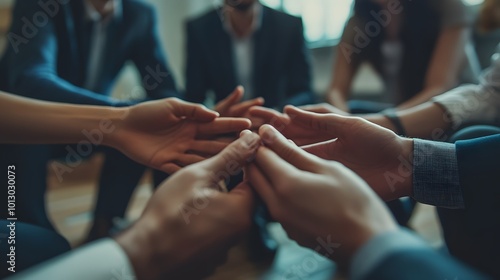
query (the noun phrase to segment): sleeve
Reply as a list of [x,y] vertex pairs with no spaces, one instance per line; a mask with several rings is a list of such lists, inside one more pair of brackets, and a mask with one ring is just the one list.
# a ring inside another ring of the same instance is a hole
[[354,256],[351,263],[350,271],[351,279],[355,280],[370,279],[398,280],[403,279],[457,279],[458,277],[465,279],[488,279],[487,277],[475,272],[464,265],[444,255],[437,253],[424,242],[414,234],[404,230],[396,230],[398,231],[388,232],[375,236],[359,249]]
[[468,12],[465,6],[461,0],[443,0],[434,2],[438,5],[442,16],[442,29],[453,27],[462,26],[469,26],[472,22],[472,16]]
[[284,104],[280,104],[282,107],[288,104],[297,106],[309,104],[314,102],[314,95],[311,88],[311,72],[309,52],[304,37],[304,27],[301,19],[300,19],[295,31],[295,37],[291,56],[288,76],[287,99]]
[[142,84],[147,93],[148,99],[158,99],[170,97],[182,98],[183,97],[177,89],[173,74],[167,63],[167,58],[160,43],[158,35],[156,14],[152,8],[148,6],[148,13],[143,15],[148,21],[142,39],[137,42],[137,46],[133,52],[131,59],[136,66],[141,76]]
[[[32,30],[33,34],[30,34],[29,39],[24,38],[28,29],[25,25],[25,18],[33,18],[33,16],[39,9],[36,1],[17,1],[14,9],[12,25],[8,35],[9,39],[16,38],[16,44],[10,44],[5,59],[5,61],[9,68],[8,77],[7,76],[9,90],[17,94],[28,97],[49,101],[91,105],[103,105],[114,106],[119,104],[118,101],[106,96],[80,88],[59,77],[56,70],[57,66],[58,41],[56,35],[54,19],[49,19],[45,25]],[[68,7],[60,6],[61,10]]]
[[113,239],[106,239],[86,246],[80,249],[75,250],[41,264],[24,272],[17,274],[14,277],[8,278],[13,280],[20,279],[62,279],[85,280],[89,279],[98,280],[121,279],[135,279],[133,268],[122,248]]
[[186,32],[187,36],[186,47],[187,51],[186,58],[187,56],[186,67],[186,100],[197,103],[203,103],[206,97],[206,93],[208,89],[208,86],[205,74],[203,69],[205,64],[203,60],[203,56],[199,47],[201,43],[197,40],[194,28],[195,28],[193,21],[186,24]]
[[476,123],[485,124],[500,124],[500,51],[492,56],[492,66],[482,74],[480,85],[467,85],[459,87],[448,92],[433,98],[433,102],[442,106],[447,112],[453,125],[453,128],[457,128],[464,124],[472,124]]
[[456,209],[464,209],[463,195],[460,186],[456,153],[454,144],[445,143],[415,139],[414,144],[413,171],[413,182],[412,197],[419,202],[445,208]]
[[[500,135],[495,135],[466,141],[458,141],[456,144],[460,184],[463,192],[465,207],[465,217],[469,230],[475,233],[488,232],[497,232],[500,228],[500,194],[500,189],[499,185],[500,179],[499,167],[500,151]],[[498,259],[498,250],[500,246],[498,242],[490,245],[490,248],[495,248],[495,253]]]

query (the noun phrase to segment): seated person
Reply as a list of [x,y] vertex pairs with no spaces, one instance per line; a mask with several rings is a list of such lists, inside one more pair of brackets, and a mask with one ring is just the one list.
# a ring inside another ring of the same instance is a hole
[[[180,97],[156,32],[156,19],[153,7],[143,1],[131,0],[48,1],[42,9],[40,0],[15,1],[12,23],[9,34],[10,43],[3,59],[0,63],[0,68],[4,75],[1,89],[23,96],[44,100],[79,104],[125,106],[142,101],[170,97]],[[45,212],[46,167],[49,159],[67,158],[69,154],[65,147],[41,145],[30,147],[10,145],[2,147],[2,162],[17,164],[28,176],[23,176],[18,182],[20,192],[18,194],[18,218],[23,221],[47,228],[54,229]],[[102,148],[106,156],[99,183],[99,190],[94,217],[95,222],[89,237],[90,240],[108,235],[112,218],[123,216],[129,199],[146,167],[132,161],[116,150]],[[148,97],[139,100],[124,103],[109,96],[118,75],[127,61],[133,62],[141,76],[142,85]],[[64,168],[55,170],[59,180],[63,180],[65,175],[73,170],[73,162],[63,162]],[[155,183],[160,183],[166,176],[165,172],[154,171]],[[39,24],[41,11],[47,19],[46,24]],[[89,155],[86,150],[81,154]]]
[[[380,0],[356,0],[354,4],[354,15],[349,19],[337,49],[332,80],[325,98],[327,102],[346,112],[361,113],[373,113],[395,106],[399,109],[409,108],[422,103],[451,88],[458,85],[465,61],[465,47],[468,37],[468,21],[465,8],[460,0],[446,0],[440,1],[426,0],[416,1],[404,0],[400,1]],[[385,86],[385,92],[381,103],[364,101],[354,101],[349,105],[349,98],[353,81],[358,70],[363,63],[368,63],[381,76]]]
[[203,103],[209,91],[214,91],[216,102],[223,100],[237,85],[242,85],[245,89],[244,99],[248,100],[260,97],[265,98],[265,106],[273,108],[280,108],[288,104],[300,105],[309,104],[315,100],[311,88],[311,77],[308,53],[303,34],[303,25],[300,19],[280,12],[264,6],[257,0],[244,0],[238,1],[224,0],[224,6],[192,20],[187,23],[186,99],[192,102]]

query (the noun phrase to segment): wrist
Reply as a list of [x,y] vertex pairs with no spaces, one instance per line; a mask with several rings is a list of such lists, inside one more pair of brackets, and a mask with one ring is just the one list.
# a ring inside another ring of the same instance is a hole
[[120,144],[124,139],[125,124],[125,120],[130,112],[130,107],[124,107],[120,108],[110,108],[109,117],[103,118],[99,121],[98,128],[104,135],[103,140],[103,144],[110,147],[120,150],[121,144]]

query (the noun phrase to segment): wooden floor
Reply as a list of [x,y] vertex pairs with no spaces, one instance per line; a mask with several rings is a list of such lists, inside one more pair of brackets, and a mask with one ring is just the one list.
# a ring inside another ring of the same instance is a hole
[[[320,257],[311,251],[300,247],[294,242],[288,239],[285,233],[278,224],[272,224],[270,230],[280,246],[274,262],[256,264],[248,261],[245,247],[243,242],[231,250],[227,263],[218,269],[210,279],[215,280],[230,279],[234,280],[243,279],[310,279],[314,280],[333,279],[346,279],[345,277],[336,273],[334,264],[327,260]],[[77,246],[86,235],[92,218],[91,213],[95,199],[96,189],[96,184],[102,162],[102,157],[97,155],[77,168],[70,174],[65,174],[64,180],[60,182],[50,172],[48,181],[49,187],[47,198],[48,211],[59,232],[68,239],[73,246]],[[438,247],[442,245],[441,233],[433,207],[418,204],[417,209],[411,221],[411,226],[426,240],[433,246]],[[127,212],[127,219],[134,220],[140,215],[151,194],[151,175],[146,172],[137,189]]]

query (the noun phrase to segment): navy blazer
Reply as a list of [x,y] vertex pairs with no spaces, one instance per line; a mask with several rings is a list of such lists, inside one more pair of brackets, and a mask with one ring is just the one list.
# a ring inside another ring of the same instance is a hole
[[[263,97],[266,101],[266,106],[278,108],[287,104],[302,105],[314,102],[314,95],[311,89],[310,61],[304,38],[302,20],[264,6],[263,10],[261,27],[253,36],[254,41],[253,86],[255,96]],[[233,91],[239,83],[237,77],[234,63],[232,39],[225,29],[221,17],[222,10],[214,10],[187,23],[187,58],[186,81],[186,100],[199,103],[205,101],[207,91],[214,90],[216,97],[216,101],[220,101]]]
[[[115,18],[110,22],[107,41],[95,92],[82,88],[86,80],[89,57],[91,25],[84,17],[83,1],[70,0],[68,4],[57,4],[58,11],[50,14],[40,6],[38,0],[17,1],[13,11],[13,20],[8,36],[10,43],[0,65],[1,73],[4,79],[0,86],[4,90],[32,98],[69,103],[100,105],[118,105],[116,101],[108,96],[119,73],[127,61],[133,61],[139,72],[149,100],[167,97],[179,97],[175,83],[158,39],[155,13],[150,5],[138,0],[122,0],[123,12],[121,18]],[[48,19],[45,24],[32,18],[37,14],[44,13]],[[26,18],[33,27],[27,27]]]

